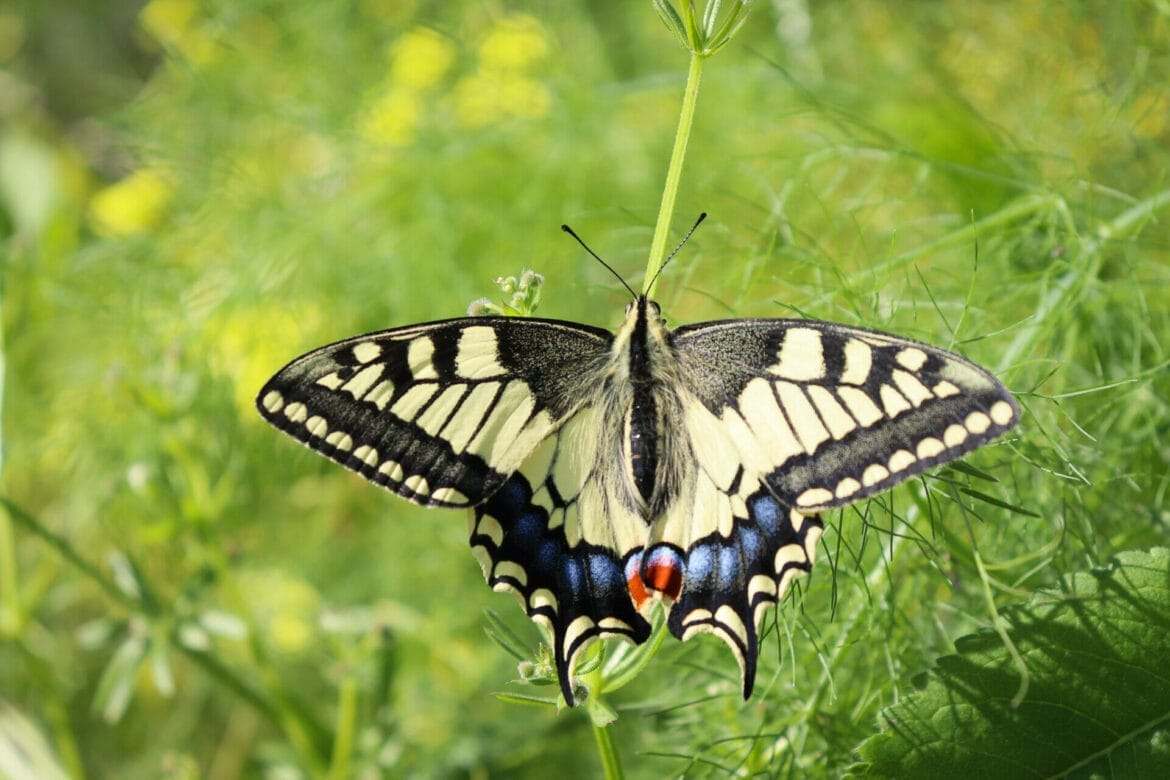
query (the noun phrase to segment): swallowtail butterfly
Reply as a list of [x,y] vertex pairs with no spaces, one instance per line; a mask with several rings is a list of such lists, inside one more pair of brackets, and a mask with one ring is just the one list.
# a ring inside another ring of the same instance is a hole
[[792,579],[811,568],[823,526],[819,514],[879,493],[925,470],[962,456],[1013,428],[1020,414],[1012,395],[987,371],[955,354],[894,335],[829,322],[797,319],[732,319],[666,328],[657,304],[642,295],[630,303],[617,333],[578,323],[536,318],[484,317],[451,319],[364,334],[314,350],[282,368],[257,395],[258,412],[270,423],[332,460],[418,505],[470,509],[470,542],[491,587],[516,594],[530,616],[550,630],[561,690],[567,703],[574,704],[573,662],[591,641],[613,635],[641,644],[651,635],[648,617],[655,600],[668,608],[667,628],[681,640],[710,631],[728,643],[740,667],[745,700],[752,692],[758,653],[757,627],[766,608],[781,598]]

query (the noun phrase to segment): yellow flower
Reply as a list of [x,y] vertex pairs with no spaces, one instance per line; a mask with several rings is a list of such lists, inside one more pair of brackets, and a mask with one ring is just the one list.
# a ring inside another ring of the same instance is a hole
[[371,142],[393,147],[405,146],[412,142],[422,114],[422,107],[417,93],[404,89],[393,89],[376,98],[358,121],[358,132],[366,139]]
[[544,85],[538,81],[527,77],[515,76],[498,79],[498,93],[501,106],[512,116],[528,119],[537,118],[546,114],[549,109],[550,99],[548,91]]
[[534,79],[507,73],[480,72],[466,77],[456,84],[453,91],[454,108],[459,121],[466,127],[481,127],[509,118],[536,118],[548,113],[550,97],[544,85]]
[[239,591],[249,595],[248,607],[254,620],[266,635],[272,648],[287,654],[300,654],[310,649],[317,630],[317,618],[320,607],[320,596],[314,588],[304,581],[275,569],[242,571],[239,576]]
[[539,21],[528,15],[514,15],[503,19],[496,23],[483,39],[479,46],[478,55],[481,68],[489,70],[518,72],[526,70],[540,63],[546,56],[549,50],[548,40]]
[[449,39],[430,29],[416,28],[400,36],[390,47],[391,66],[390,80],[396,86],[421,92],[432,90],[449,70],[455,58],[455,47]]
[[96,193],[90,201],[90,221],[95,231],[106,237],[135,235],[149,230],[159,222],[172,195],[173,189],[165,176],[159,171],[144,168]]
[[266,302],[260,303],[225,313],[222,306],[218,315],[207,320],[203,333],[203,343],[198,346],[207,355],[214,370],[232,383],[236,405],[240,415],[249,424],[260,425],[260,419],[254,408],[255,394],[276,369],[308,341],[318,337],[323,314],[315,304],[299,300],[293,305]]
[[218,54],[217,44],[198,23],[199,8],[195,0],[152,0],[140,13],[139,20],[144,31],[165,48],[177,52],[189,61],[204,65],[212,61]]
[[494,89],[494,80],[482,74],[472,74],[461,79],[454,87],[452,91],[455,112],[461,124],[470,127],[480,127],[488,125],[499,119],[502,113],[493,95]]

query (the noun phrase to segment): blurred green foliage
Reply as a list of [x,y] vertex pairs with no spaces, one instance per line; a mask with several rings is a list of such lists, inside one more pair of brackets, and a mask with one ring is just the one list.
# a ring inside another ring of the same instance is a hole
[[[267,375],[303,350],[365,330],[459,315],[499,277],[531,267],[545,276],[541,315],[615,325],[625,292],[557,228],[568,221],[614,266],[635,277],[644,265],[677,116],[686,58],[649,3],[198,0],[26,0],[0,7],[0,226],[3,243],[4,434],[0,536],[0,739],[25,751],[32,775],[140,777],[443,776],[593,777],[599,769],[588,722],[575,713],[522,707],[491,697],[517,677],[514,661],[483,634],[488,607],[536,648],[539,635],[509,597],[490,594],[466,545],[464,517],[412,508],[290,443],[260,422],[250,400]],[[1170,237],[1165,229],[1170,143],[1170,10],[1161,2],[777,0],[761,4],[705,72],[678,215],[712,214],[662,280],[660,300],[671,321],[800,314],[884,329],[957,349],[998,372],[1027,409],[1020,432],[952,469],[831,517],[820,566],[770,621],[754,699],[740,701],[736,666],[716,639],[668,644],[640,679],[614,697],[617,744],[630,774],[838,776],[902,690],[961,634],[990,623],[972,550],[980,551],[1004,606],[1116,552],[1168,543],[1170,475]]]

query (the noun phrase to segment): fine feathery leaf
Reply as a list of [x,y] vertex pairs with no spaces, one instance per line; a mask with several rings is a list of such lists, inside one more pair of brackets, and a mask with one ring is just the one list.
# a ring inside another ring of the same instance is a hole
[[1010,704],[1019,679],[1001,640],[991,630],[957,640],[957,655],[941,657],[922,688],[883,712],[883,730],[863,743],[858,751],[864,761],[852,768],[857,777],[1170,777],[1170,678],[1165,661],[1170,657],[1170,550],[1161,548],[1148,552],[1120,553],[1108,567],[1070,577],[1059,592],[1047,591],[1004,615],[1008,632],[1029,667],[1031,683],[1028,696],[1017,709]]

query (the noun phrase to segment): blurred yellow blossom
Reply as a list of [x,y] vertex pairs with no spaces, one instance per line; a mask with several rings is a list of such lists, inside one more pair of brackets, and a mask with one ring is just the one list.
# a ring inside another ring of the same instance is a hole
[[139,21],[143,30],[154,40],[168,50],[175,51],[191,62],[204,65],[212,61],[218,54],[217,44],[199,23],[199,7],[196,0],[152,0],[139,13]]
[[133,235],[147,231],[158,223],[172,195],[173,189],[166,176],[156,170],[144,169],[135,172],[120,181],[110,185],[96,193],[91,199],[89,215],[94,230],[103,236],[110,237]]
[[[272,370],[313,340],[320,338],[321,324],[325,318],[317,302],[306,300],[297,301],[293,307],[287,301],[263,298],[253,305],[237,309],[217,308],[215,315],[204,320],[203,342],[197,346],[209,359],[210,365],[232,384],[234,398],[240,415],[248,424],[260,425],[261,421],[254,408],[255,391],[270,377]],[[273,267],[269,274],[278,277],[281,272]]]
[[476,69],[454,83],[449,95],[435,102],[431,95],[454,66],[459,51],[452,40],[429,28],[417,27],[403,34],[389,46],[390,68],[384,83],[373,91],[357,121],[358,133],[371,142],[392,147],[403,147],[414,141],[422,125],[438,106],[451,111],[464,127],[481,127],[512,118],[529,119],[547,115],[551,102],[550,92],[542,83],[528,74],[549,55],[550,45],[546,31],[534,17],[514,14],[495,22],[476,45]]
[[391,66],[390,78],[393,84],[399,87],[423,92],[432,90],[450,69],[455,58],[455,47],[449,39],[432,30],[425,28],[417,28],[403,34],[390,46]]
[[477,50],[478,67],[476,72],[460,80],[454,87],[452,96],[456,117],[464,126],[481,127],[509,118],[536,118],[547,114],[551,101],[549,91],[541,82],[527,75],[526,71],[540,64],[548,54],[550,46],[543,27],[534,17],[514,14],[495,23],[482,39]]
[[266,635],[272,647],[283,653],[298,654],[311,649],[316,632],[320,600],[318,592],[304,581],[277,569],[265,569],[241,572],[238,579],[239,592],[246,595],[253,620]]
[[549,93],[545,86],[536,80],[520,75],[480,72],[466,77],[455,85],[452,96],[457,117],[461,124],[470,127],[482,127],[507,118],[535,118],[547,114],[550,103]]
[[541,62],[548,55],[549,45],[543,28],[538,20],[528,15],[513,15],[500,20],[486,34],[479,46],[478,57],[481,68],[487,70],[510,71],[524,71]]
[[394,147],[404,146],[412,142],[422,114],[422,105],[417,93],[404,89],[392,89],[375,98],[358,121],[358,132],[368,141]]

